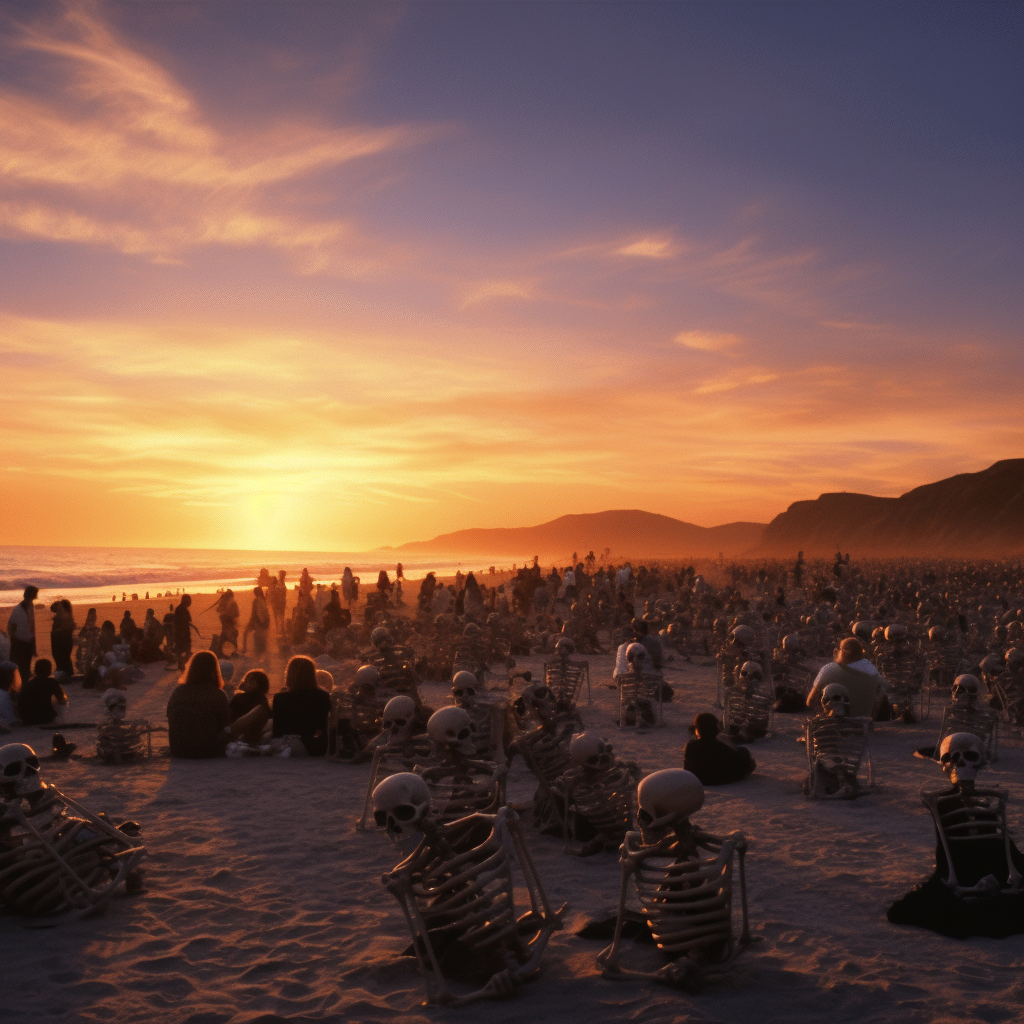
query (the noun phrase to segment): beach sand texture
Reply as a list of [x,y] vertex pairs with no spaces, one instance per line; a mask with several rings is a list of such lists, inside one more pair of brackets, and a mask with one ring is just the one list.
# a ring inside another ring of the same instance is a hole
[[[319,760],[172,761],[166,754],[166,734],[157,734],[155,758],[139,766],[104,767],[93,756],[95,729],[68,730],[82,757],[43,764],[43,777],[93,809],[140,821],[148,850],[145,892],[115,899],[103,916],[38,930],[9,915],[0,922],[0,957],[4,977],[0,1017],[7,1024],[47,1020],[224,1024],[228,1022],[425,1020],[554,1021],[899,1021],[905,1024],[1020,1021],[1024,1012],[1024,937],[959,941],[887,923],[885,908],[933,869],[933,830],[918,791],[943,784],[937,767],[910,754],[933,739],[939,724],[933,719],[920,725],[879,725],[872,744],[879,790],[854,802],[810,802],[799,793],[805,765],[798,716],[777,716],[775,737],[752,745],[758,772],[742,784],[710,790],[696,821],[711,831],[743,830],[751,844],[746,866],[752,931],[759,941],[740,956],[728,977],[695,996],[643,982],[605,980],[594,966],[601,945],[572,934],[587,920],[614,912],[620,869],[612,853],[584,859],[562,855],[560,841],[535,833],[524,813],[530,847],[552,903],[570,905],[545,955],[542,973],[512,1000],[456,1010],[422,1007],[423,990],[414,959],[400,955],[410,941],[398,906],[379,880],[401,857],[382,831],[355,832],[370,768]],[[586,724],[611,739],[619,756],[637,760],[645,772],[680,765],[687,723],[714,700],[714,667],[675,663],[667,673],[677,699],[666,707],[667,727],[642,731],[615,728],[611,657],[590,657],[594,703],[581,707]],[[165,724],[164,707],[177,675],[158,663],[129,691],[130,715]],[[1019,837],[1024,807],[1024,750],[1008,744],[982,779],[1011,791],[1010,821]],[[72,687],[70,720],[98,721],[99,694]],[[510,774],[510,799],[529,801],[534,785],[518,758]],[[50,731],[19,729],[11,737],[48,752]],[[446,686],[426,684],[424,700],[434,708],[447,702]],[[627,963],[652,964],[649,948],[626,944]],[[541,670],[542,658],[520,658],[520,666]],[[275,658],[273,690],[280,687],[280,661]]]

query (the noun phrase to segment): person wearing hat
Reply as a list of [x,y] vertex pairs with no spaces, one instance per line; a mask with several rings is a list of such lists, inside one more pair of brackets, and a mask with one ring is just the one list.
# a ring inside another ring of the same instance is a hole
[[31,661],[37,652],[34,607],[34,601],[39,592],[37,587],[30,585],[24,589],[22,601],[12,609],[8,622],[8,633],[11,647],[10,658],[18,667],[23,688],[31,678]]

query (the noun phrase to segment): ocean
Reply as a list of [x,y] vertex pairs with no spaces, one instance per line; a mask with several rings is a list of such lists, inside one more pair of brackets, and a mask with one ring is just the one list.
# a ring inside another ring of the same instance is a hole
[[303,568],[307,568],[316,583],[339,582],[347,565],[364,585],[374,585],[381,568],[394,580],[397,562],[402,561],[404,575],[411,580],[422,579],[430,570],[440,575],[453,575],[458,569],[485,574],[489,566],[510,567],[508,558],[460,560],[448,558],[426,558],[420,554],[406,561],[398,551],[354,552],[281,552],[196,549],[33,546],[0,546],[0,607],[10,607],[20,601],[24,587],[31,583],[40,589],[39,603],[48,603],[66,597],[73,605],[121,599],[122,594],[154,597],[165,592],[209,593],[224,588],[237,589],[254,586],[262,566],[274,574],[284,568],[289,585],[296,584]]

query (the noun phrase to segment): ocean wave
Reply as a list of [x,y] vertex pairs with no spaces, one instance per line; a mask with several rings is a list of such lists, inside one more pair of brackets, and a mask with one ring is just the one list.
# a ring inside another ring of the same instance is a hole
[[31,584],[43,590],[92,588],[108,586],[122,588],[138,584],[157,583],[183,583],[203,579],[246,579],[251,576],[254,585],[258,575],[248,567],[239,569],[226,569],[214,568],[201,570],[191,569],[152,571],[113,570],[104,571],[57,573],[40,572],[36,573],[29,572],[12,577],[0,578],[0,591],[19,591]]

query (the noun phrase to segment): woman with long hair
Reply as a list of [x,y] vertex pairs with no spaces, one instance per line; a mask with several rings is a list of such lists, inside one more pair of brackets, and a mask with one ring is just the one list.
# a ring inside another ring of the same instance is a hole
[[285,689],[275,695],[272,708],[274,737],[295,737],[301,740],[301,750],[293,741],[292,746],[293,752],[306,753],[313,756],[323,756],[327,753],[328,733],[328,716],[330,709],[330,695],[317,686],[315,662],[307,656],[297,655],[289,660],[285,674]]
[[51,627],[51,651],[57,672],[65,673],[69,678],[74,675],[74,667],[71,656],[74,645],[74,631],[76,627],[72,606],[68,599],[59,599],[51,605],[50,609],[54,616]]

